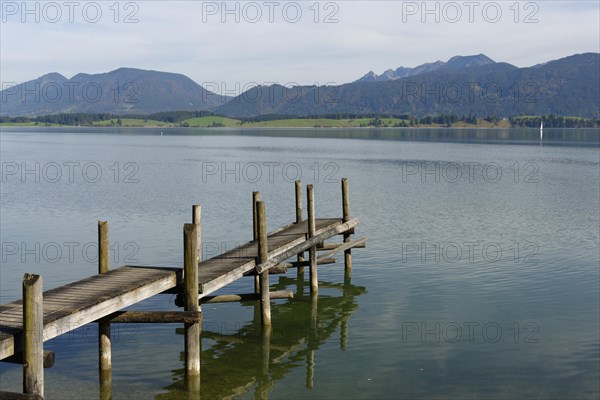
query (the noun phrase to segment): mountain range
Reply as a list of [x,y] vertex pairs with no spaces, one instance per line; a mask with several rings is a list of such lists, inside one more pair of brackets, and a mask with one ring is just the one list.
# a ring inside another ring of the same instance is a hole
[[181,74],[125,68],[102,74],[79,74],[69,79],[57,73],[47,74],[37,79],[0,91],[0,116],[35,116],[63,113],[109,113],[123,115],[142,115],[164,111],[193,111],[208,110],[218,114],[239,118],[251,118],[265,115],[298,116],[338,114],[368,114],[389,115],[410,114],[416,116],[444,114],[510,117],[520,115],[541,115],[548,114],[600,118],[600,53],[583,53],[525,68],[494,61],[483,54],[453,57],[446,62],[438,61],[411,68],[403,67],[387,71],[380,75],[370,72],[354,82],[339,85],[286,87],[281,85],[257,86],[235,97],[222,96],[205,89],[189,78]]
[[[400,78],[371,82],[360,81],[336,86],[256,87],[215,109],[221,114],[241,118],[269,114],[292,116],[339,114],[367,114],[390,115],[410,114],[416,116],[439,114],[472,114],[480,116],[495,115],[499,117],[552,114],[565,116],[600,117],[600,53],[584,53],[526,68],[519,68],[506,63],[487,62],[479,65],[471,65],[472,56],[465,59],[457,58],[434,70]],[[475,60],[483,61],[483,57],[475,56]]]
[[209,110],[227,101],[229,97],[221,96],[207,90],[186,76],[181,74],[129,68],[121,68],[107,73],[93,74],[80,73],[69,79],[58,73],[50,73],[38,78],[6,89],[0,92],[0,116],[36,116],[63,113],[101,113],[124,114],[145,114],[175,110],[186,111]]
[[376,75],[373,71],[370,71],[355,82],[375,82],[398,79],[410,76],[415,76],[424,73],[435,71],[442,69],[451,70],[460,70],[466,68],[481,66],[495,63],[493,60],[483,54],[478,55],[470,56],[455,56],[446,62],[438,61],[430,63],[426,63],[413,68],[409,67],[401,67],[394,69],[389,69],[380,75]]

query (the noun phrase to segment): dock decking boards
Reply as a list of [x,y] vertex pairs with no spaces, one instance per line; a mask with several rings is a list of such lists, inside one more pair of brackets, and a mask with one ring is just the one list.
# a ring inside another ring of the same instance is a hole
[[[50,290],[43,293],[44,321],[44,341],[51,339],[153,296],[174,287],[178,284],[180,273],[178,269],[124,266],[101,275],[97,275]],[[18,300],[11,303],[0,305],[0,360],[22,350],[22,300]]]
[[[123,266],[100,275],[97,275],[43,292],[44,324],[44,341],[51,339],[151,297],[179,285],[181,281],[181,268],[144,267],[140,266]],[[249,242],[228,252],[199,263],[199,291],[201,298],[240,278],[256,267],[257,247],[256,242]],[[0,360],[10,356],[22,350],[22,299],[6,304],[0,305]],[[281,255],[293,247],[305,241],[308,229],[307,221],[289,225],[274,231],[268,235],[268,259]],[[341,218],[316,219],[316,235],[343,223]]]

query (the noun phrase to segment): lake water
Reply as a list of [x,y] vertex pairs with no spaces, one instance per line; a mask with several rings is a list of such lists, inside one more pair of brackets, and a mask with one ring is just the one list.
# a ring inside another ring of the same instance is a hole
[[[211,257],[252,238],[251,191],[259,190],[267,208],[267,223],[271,230],[294,219],[294,178],[314,184],[318,217],[341,216],[340,178],[349,177],[351,214],[361,219],[355,235],[368,237],[367,248],[354,250],[352,282],[344,282],[343,263],[319,267],[320,290],[318,304],[310,303],[307,284],[292,271],[285,276],[271,276],[271,288],[296,290],[295,300],[274,302],[268,372],[263,367],[263,347],[257,307],[253,303],[204,305],[201,398],[459,399],[598,398],[600,369],[600,215],[599,130],[546,130],[542,146],[535,130],[494,131],[486,130],[191,130],[123,129],[119,130],[3,128],[0,136],[2,168],[0,301],[4,303],[20,297],[23,273],[42,273],[46,290],[96,273],[97,220],[109,220],[113,268],[123,264],[173,266],[182,265],[182,226],[191,219],[191,204],[203,205],[203,257]],[[177,332],[178,325],[119,325],[113,325],[113,399],[183,398],[183,335]],[[98,398],[96,326],[92,324],[46,343],[45,347],[56,352],[56,366],[45,371],[47,399]],[[0,362],[0,390],[21,391],[21,368]],[[172,295],[161,295],[134,306],[137,310],[176,310]],[[242,293],[252,291],[252,279],[241,279],[220,293]]]

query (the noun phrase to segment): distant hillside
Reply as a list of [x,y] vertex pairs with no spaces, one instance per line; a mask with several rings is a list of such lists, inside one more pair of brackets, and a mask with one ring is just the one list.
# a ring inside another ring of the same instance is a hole
[[64,113],[106,113],[127,115],[128,114],[148,114],[168,110],[196,111],[212,109],[216,106],[221,105],[229,99],[206,90],[189,78],[181,74],[126,68],[121,68],[111,72],[99,74],[88,74],[80,73],[69,79],[57,73],[51,73],[38,78],[1,91],[0,116],[34,116]]
[[371,82],[355,82],[338,86],[302,86],[291,88],[276,85],[255,87],[215,109],[216,113],[238,118],[244,118],[271,114],[293,116],[337,114],[363,114],[397,115],[406,113],[417,116],[440,114],[472,114],[480,116],[493,115],[500,117],[524,115],[556,115],[600,118],[600,53],[587,53],[572,56],[527,68],[520,68],[504,63],[487,62],[479,56],[474,59],[454,58],[432,71],[397,79]]
[[483,54],[478,55],[470,56],[455,56],[446,62],[438,61],[430,63],[426,63],[413,68],[407,67],[400,67],[394,70],[390,69],[386,70],[383,74],[377,75],[372,71],[369,72],[355,82],[375,82],[399,79],[410,76],[414,76],[442,69],[450,69],[457,70],[491,64],[496,62]]
[[507,63],[496,62],[482,54],[474,56],[456,56],[445,62],[438,61],[413,68],[401,67],[369,80],[366,76],[355,82],[334,86],[301,86],[290,88],[279,85],[254,87],[234,98],[223,96],[210,92],[184,75],[172,73],[125,68],[102,74],[79,74],[69,79],[56,72],[0,91],[0,116],[21,116],[30,117],[71,113],[92,113],[112,115],[137,116],[169,111],[208,111],[235,118],[250,118],[267,115],[294,117],[349,114],[360,115],[396,115],[407,114],[417,117],[442,114],[508,117],[523,115],[541,115],[574,116],[600,118],[600,53],[585,53],[520,69]]

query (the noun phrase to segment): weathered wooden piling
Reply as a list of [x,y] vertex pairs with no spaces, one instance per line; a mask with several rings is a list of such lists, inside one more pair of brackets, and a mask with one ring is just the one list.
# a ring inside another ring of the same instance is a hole
[[183,311],[118,311],[99,320],[103,322],[105,321],[113,323],[192,323],[201,322],[201,312]]
[[[185,311],[199,312],[198,279],[198,241],[200,224],[185,224],[183,229],[184,233],[184,289]],[[200,345],[201,323],[197,322],[195,323],[187,323],[184,325],[185,335],[185,369],[186,379],[193,381],[195,377],[200,375]],[[198,214],[201,212],[198,207]]]
[[[56,357],[53,351],[44,350],[43,355],[43,367],[46,369],[50,368],[54,365]],[[22,365],[24,364],[24,357],[23,352],[20,352],[0,361]],[[1,395],[0,399],[3,399]]]
[[23,330],[24,334],[23,361],[23,392],[28,395],[38,395],[43,397],[44,393],[44,382],[43,361],[44,357],[43,342],[43,312],[42,277],[39,275],[25,274],[23,280]]
[[[261,200],[260,193],[261,192],[255,191],[252,194],[252,198],[253,220],[253,240],[255,243],[258,239],[258,227],[257,206],[257,202]],[[260,293],[260,288],[259,275],[257,274],[254,278],[254,289],[255,293]]]
[[[309,248],[309,260],[310,264],[309,268],[310,276],[310,293],[315,296],[318,292],[318,285],[317,262],[317,246],[316,244]],[[315,223],[314,200],[314,196],[313,185],[307,185],[307,198],[308,220],[308,238],[310,239],[315,236]]]
[[[258,293],[247,293],[245,294],[233,294],[227,295],[207,296],[200,298],[200,304],[211,303],[243,302],[246,301],[260,301],[262,296]],[[294,296],[294,292],[287,290],[285,291],[277,291],[269,293],[269,299],[292,299]]]
[[[343,222],[346,222],[350,220],[349,201],[348,181],[347,178],[342,178],[341,182],[342,188],[342,202],[343,218]],[[352,267],[352,262],[351,249],[344,250],[345,270],[345,279],[349,279],[351,277]],[[350,233],[347,232],[343,234],[343,241],[346,243],[350,242]]]
[[0,391],[0,400],[43,400],[43,397],[38,395],[30,395],[19,393]]
[[[257,232],[258,236],[258,258],[256,264],[258,265],[268,260],[268,246],[267,237],[266,212],[265,203],[259,200],[256,204],[258,228]],[[269,290],[269,272],[267,270],[260,273],[259,277],[261,300],[261,320],[263,325],[267,326],[271,325],[270,297]]]
[[192,208],[192,222],[195,224],[199,225],[198,232],[198,262],[202,261],[201,260],[202,254],[202,243],[201,220],[201,206],[199,205],[193,205]]
[[[98,337],[99,369],[100,395],[101,399],[107,399],[111,398],[112,386],[112,370],[110,322],[98,322]],[[103,274],[109,272],[110,268],[110,253],[109,230],[109,226],[107,221],[98,221],[98,274]]]
[[[302,222],[302,184],[300,180],[295,180],[295,192],[296,214],[296,223]],[[299,263],[304,262],[304,252],[300,252],[297,256],[297,260]],[[304,275],[304,266],[299,266],[296,273],[300,276]]]
[[[194,205],[193,207],[192,222],[197,225],[198,251],[197,258],[199,264],[202,258],[202,244],[201,221],[201,205]],[[194,375],[189,374],[186,380],[187,388],[188,392],[196,393],[200,393],[200,374]],[[199,320],[195,322],[198,338],[198,348],[197,352],[198,362],[198,368],[200,368],[200,356],[202,348],[201,347],[201,328],[202,316],[200,303],[195,312],[197,312],[199,316]],[[198,280],[198,269],[196,269],[196,280]],[[196,289],[196,293],[198,293],[198,289]]]

